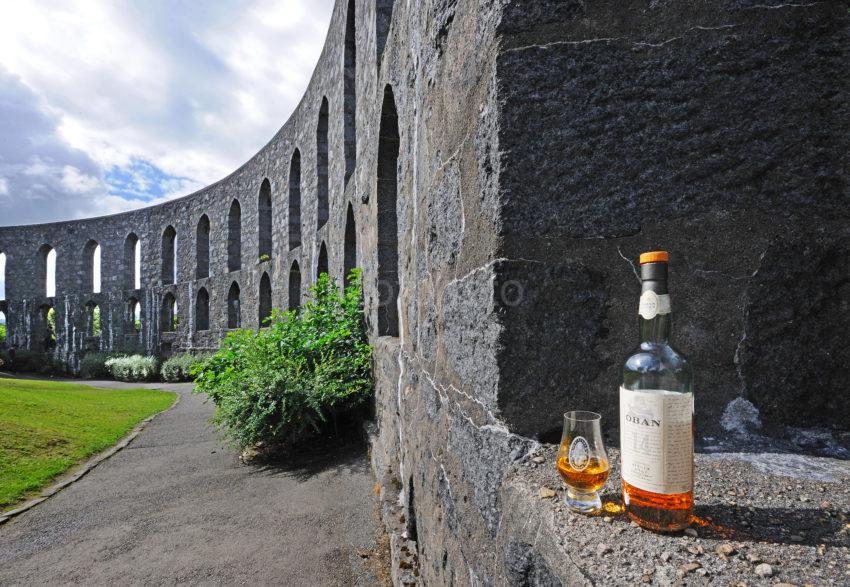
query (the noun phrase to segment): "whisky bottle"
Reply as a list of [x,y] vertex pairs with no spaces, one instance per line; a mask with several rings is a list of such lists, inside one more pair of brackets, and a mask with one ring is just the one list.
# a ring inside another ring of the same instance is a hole
[[640,346],[625,361],[620,397],[621,468],[624,507],[629,517],[643,527],[662,532],[678,531],[690,525],[693,507],[693,457],[694,423],[693,376],[689,362],[670,345],[671,307],[668,289],[668,252],[655,251],[641,254],[640,261],[642,289],[639,307]]

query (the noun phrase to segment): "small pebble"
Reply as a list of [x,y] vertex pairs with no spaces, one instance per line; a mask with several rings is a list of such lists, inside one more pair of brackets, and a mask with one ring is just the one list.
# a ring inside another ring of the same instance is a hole
[[752,563],[756,563],[761,562],[761,557],[758,555],[754,553],[749,553],[745,556],[747,560]]
[[696,530],[692,528],[686,528],[684,531],[685,534],[689,536],[694,538],[698,536],[698,534]]
[[672,556],[670,552],[665,551],[661,553],[660,557],[663,562],[668,562]]
[[795,534],[790,536],[790,540],[794,542],[802,542],[804,539],[804,537],[800,535]]
[[772,566],[766,563],[762,563],[757,565],[755,569],[755,573],[762,578],[767,578],[773,576],[773,571]]
[[724,558],[732,555],[736,552],[736,548],[732,544],[728,543],[724,543],[717,546],[715,550],[717,555]]
[[611,523],[613,520],[614,519],[608,516],[604,516],[606,517],[603,517],[603,521],[607,523]]
[[534,463],[541,464],[543,464],[545,462],[545,458],[542,456],[536,456],[531,459]]
[[703,567],[700,563],[693,561],[695,562],[690,562],[680,566],[678,570],[681,575],[686,575],[691,572],[695,571]]
[[540,497],[545,499],[552,498],[556,496],[556,492],[552,489],[544,486],[540,488],[539,493]]
[[603,556],[607,554],[612,552],[612,551],[611,547],[606,544],[602,543],[599,543],[596,550],[598,556]]

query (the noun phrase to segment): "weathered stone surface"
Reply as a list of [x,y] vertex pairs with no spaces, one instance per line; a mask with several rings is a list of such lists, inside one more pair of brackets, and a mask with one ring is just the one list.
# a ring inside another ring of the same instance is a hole
[[506,546],[505,553],[506,578],[511,585],[530,585],[542,587],[559,587],[563,584],[552,572],[546,562],[534,549],[531,545],[511,539]]
[[764,252],[759,267],[747,290],[748,305],[738,361],[746,395],[769,420],[797,426],[815,423],[846,428],[850,418],[850,402],[846,401],[847,382],[844,372],[850,361],[848,334],[850,330],[850,227],[845,223],[789,236],[777,241]]
[[554,265],[520,261],[501,261],[496,264],[495,290],[501,330],[497,357],[502,372],[499,382],[498,400],[501,415],[513,430],[530,437],[551,432],[559,435],[563,412],[586,405],[584,397],[589,383],[600,375],[602,362],[594,347],[609,334],[605,326],[607,296],[601,272],[584,264],[567,262]]

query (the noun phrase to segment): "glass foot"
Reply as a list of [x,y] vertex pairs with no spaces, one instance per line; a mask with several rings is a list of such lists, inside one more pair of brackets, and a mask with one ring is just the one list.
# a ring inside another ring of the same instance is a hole
[[564,500],[565,504],[574,511],[582,513],[594,513],[600,511],[602,507],[601,499],[597,492],[587,493],[578,493],[568,488]]

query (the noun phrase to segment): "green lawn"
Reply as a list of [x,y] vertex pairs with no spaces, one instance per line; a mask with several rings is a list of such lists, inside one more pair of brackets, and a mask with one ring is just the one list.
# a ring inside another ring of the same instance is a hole
[[110,447],[126,434],[141,420],[170,407],[176,398],[174,393],[142,389],[122,390],[100,389],[78,384],[0,378],[0,511],[8,508],[46,485],[59,474],[93,454]]

